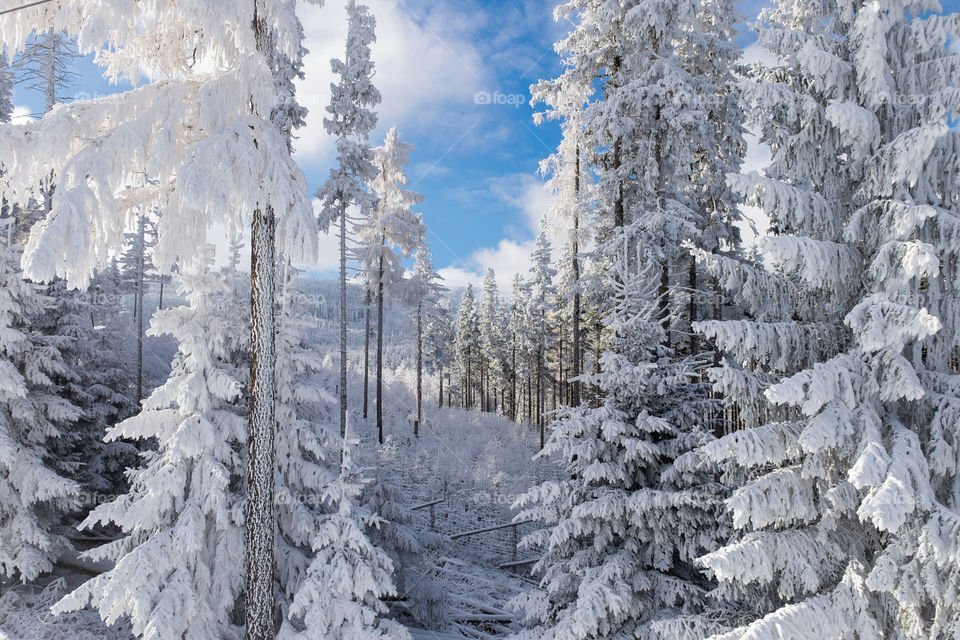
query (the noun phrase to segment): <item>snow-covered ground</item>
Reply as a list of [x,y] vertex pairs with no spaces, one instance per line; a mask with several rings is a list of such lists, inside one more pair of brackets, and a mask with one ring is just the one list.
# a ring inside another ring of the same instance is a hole
[[[407,384],[407,370],[389,376],[385,398],[385,445],[377,447],[374,420],[354,419],[355,435],[361,439],[362,458],[366,466],[381,465],[403,490],[410,506],[444,499],[432,509],[417,509],[413,526],[420,532],[436,531],[442,540],[435,556],[436,576],[446,591],[454,625],[443,631],[412,629],[414,640],[445,640],[495,637],[515,629],[505,603],[530,581],[521,573],[498,569],[498,565],[514,558],[512,528],[451,540],[450,535],[512,521],[511,503],[518,493],[554,472],[546,461],[530,461],[537,448],[537,434],[533,429],[493,415],[428,406],[419,437],[415,439],[408,417],[413,399]],[[53,617],[48,607],[89,576],[59,567],[55,573],[29,585],[3,586],[0,595],[0,640],[130,640],[129,628],[122,624],[107,628],[93,610]]]

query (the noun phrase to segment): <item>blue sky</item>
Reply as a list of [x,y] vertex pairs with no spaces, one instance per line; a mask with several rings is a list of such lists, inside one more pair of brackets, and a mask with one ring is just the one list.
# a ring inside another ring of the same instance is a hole
[[[565,31],[565,25],[553,22],[553,0],[368,0],[378,22],[378,41],[372,52],[378,69],[375,81],[385,98],[379,110],[380,122],[371,142],[378,145],[389,127],[397,123],[402,138],[416,145],[409,171],[412,188],[426,196],[421,208],[437,264],[452,288],[480,279],[488,266],[496,267],[501,284],[506,287],[515,271],[524,271],[539,218],[550,201],[537,174],[539,162],[554,149],[560,136],[556,124],[534,126],[528,88],[539,79],[555,76],[561,69],[552,45]],[[299,99],[312,111],[306,128],[298,132],[297,158],[306,173],[311,192],[323,182],[334,159],[334,149],[321,124],[332,78],[328,59],[342,55],[345,26],[344,0],[329,0],[323,9],[301,4],[300,11],[307,38],[306,79],[298,88]],[[77,97],[115,92],[89,60],[80,60],[77,65],[81,76],[72,92]],[[312,270],[318,274],[331,274],[336,262],[334,241],[322,241],[321,260]],[[39,109],[39,97],[16,92],[15,101],[25,113]],[[739,9],[744,16],[756,16],[764,0],[740,0]],[[960,10],[960,0],[947,0],[943,6],[949,12]],[[746,31],[737,40],[747,48],[755,39]]]

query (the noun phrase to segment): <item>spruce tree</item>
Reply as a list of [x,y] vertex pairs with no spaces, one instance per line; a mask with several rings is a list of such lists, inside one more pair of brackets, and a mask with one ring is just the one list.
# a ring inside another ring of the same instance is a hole
[[78,508],[81,487],[55,470],[61,461],[53,454],[57,447],[66,447],[63,438],[82,414],[82,410],[61,395],[55,379],[68,369],[58,344],[31,327],[44,315],[48,300],[36,285],[24,281],[19,270],[20,249],[11,243],[13,218],[0,218],[0,332],[4,336],[0,343],[0,491],[5,497],[0,503],[0,577],[30,581],[50,569],[60,553],[70,548],[70,542],[56,529],[63,515]]
[[[946,49],[960,26],[956,19],[918,14],[933,7],[891,1],[832,7],[809,3],[779,4],[765,13],[760,41],[779,58],[775,69],[756,69],[749,92],[754,119],[764,122],[764,135],[775,151],[767,174],[735,177],[734,187],[760,204],[770,217],[773,236],[762,244],[770,272],[716,267],[728,289],[741,291],[736,300],[759,316],[737,323],[704,323],[699,329],[720,341],[744,369],[727,364],[714,374],[736,401],[752,407],[745,431],[722,438],[703,450],[708,457],[728,465],[744,480],[728,502],[737,531],[726,547],[702,558],[736,612],[722,637],[802,638],[812,635],[898,638],[951,637],[960,627],[956,581],[958,531],[956,469],[958,390],[950,362],[957,344],[956,262],[958,220],[956,207],[957,133],[948,129],[958,58]],[[756,308],[764,292],[765,308]]]
[[377,118],[373,108],[380,103],[381,97],[372,80],[374,69],[370,48],[375,39],[375,19],[365,5],[349,0],[347,4],[348,27],[345,58],[331,60],[332,69],[339,79],[332,87],[331,103],[327,108],[330,117],[324,119],[325,130],[337,139],[338,162],[325,183],[317,192],[323,207],[320,219],[321,230],[326,232],[332,223],[339,226],[340,269],[340,377],[339,382],[341,439],[345,437],[347,422],[347,265],[348,208],[356,207],[362,212],[369,211],[375,204],[367,186],[377,174],[368,140],[370,133],[376,125]]
[[379,444],[383,444],[383,353],[384,303],[388,292],[397,297],[403,297],[402,287],[407,284],[403,278],[402,259],[410,257],[419,244],[425,233],[420,214],[413,213],[412,207],[422,201],[423,196],[405,188],[409,181],[404,170],[414,146],[399,140],[397,129],[394,125],[387,134],[384,145],[374,150],[374,165],[378,173],[369,185],[377,199],[375,205],[365,209],[363,219],[357,226],[358,245],[354,252],[364,266],[366,279],[372,284],[377,304],[376,419]]
[[573,31],[558,47],[566,66],[559,83],[567,83],[577,101],[576,87],[588,87],[590,101],[581,114],[590,164],[597,173],[594,263],[603,277],[603,309],[610,342],[589,382],[599,388],[598,406],[560,409],[542,456],[557,456],[564,466],[565,480],[543,483],[518,500],[518,519],[535,519],[543,527],[526,537],[522,545],[543,551],[534,569],[545,592],[525,594],[517,603],[527,616],[526,638],[655,638],[669,628],[673,618],[705,607],[712,584],[694,563],[700,555],[715,548],[723,534],[720,487],[698,465],[692,451],[711,437],[702,419],[712,409],[705,386],[698,379],[703,360],[678,349],[680,290],[675,286],[677,266],[687,259],[684,244],[699,242],[704,219],[695,199],[690,168],[696,160],[697,137],[707,119],[695,78],[685,67],[681,47],[696,18],[697,4],[683,0],[668,3],[631,2],[621,3],[583,0],[562,5],[557,15],[573,20]]

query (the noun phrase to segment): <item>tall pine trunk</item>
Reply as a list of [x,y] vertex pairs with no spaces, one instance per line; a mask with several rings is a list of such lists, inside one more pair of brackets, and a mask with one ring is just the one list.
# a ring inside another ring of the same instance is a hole
[[540,432],[540,449],[542,450],[545,445],[545,427],[543,414],[544,398],[544,375],[543,371],[544,349],[540,346],[537,357],[537,364],[536,417],[537,424]]
[[341,200],[339,214],[340,222],[340,366],[339,403],[341,447],[341,462],[343,458],[343,446],[345,445],[347,414],[347,325],[346,244],[346,204]]
[[368,417],[369,393],[369,361],[370,339],[370,315],[371,295],[368,287],[365,293],[365,329],[364,362],[363,399],[363,417],[366,421]]
[[382,404],[383,396],[383,321],[384,291],[383,278],[384,274],[383,257],[381,256],[379,261],[378,272],[378,280],[377,303],[378,310],[377,325],[376,402],[376,419],[379,445],[384,443],[383,428],[383,408]]
[[143,305],[144,299],[145,245],[145,216],[141,210],[138,220],[138,251],[136,269],[135,310],[134,309],[137,325],[137,386],[136,396],[138,405],[143,400],[143,353],[144,331]]
[[516,337],[514,336],[512,340],[511,349],[512,353],[511,357],[512,361],[511,366],[511,420],[516,423],[518,415],[517,406],[517,381],[516,342]]
[[422,418],[422,383],[423,361],[422,353],[423,349],[423,342],[422,337],[423,333],[422,310],[422,302],[418,304],[417,319],[417,385],[416,392],[417,396],[416,400],[417,412],[416,420],[414,424],[414,433],[415,437],[419,437],[419,429]]
[[697,286],[697,276],[696,261],[691,255],[689,267],[689,306],[688,310],[690,326],[689,334],[690,338],[689,352],[691,356],[697,354],[697,334],[693,329],[693,325],[697,320],[696,302]]
[[[247,477],[247,499],[245,511],[245,547],[246,557],[245,624],[246,640],[270,640],[274,639],[275,583],[274,577],[275,485],[275,444],[276,418],[275,414],[276,332],[275,304],[276,280],[275,240],[276,220],[272,207],[254,209],[251,228],[250,412],[248,434]],[[256,0],[252,24],[258,53],[270,62],[273,58],[273,45],[266,19],[261,13],[263,0]]]
[[581,306],[580,285],[579,240],[579,213],[580,191],[580,152],[578,144],[576,151],[576,159],[574,192],[575,196],[574,226],[572,256],[572,265],[574,282],[573,315],[572,319],[573,341],[573,379],[570,403],[572,407],[579,407],[581,400],[581,387],[578,379],[581,374],[581,346],[580,323]]
[[444,384],[444,373],[443,368],[441,365],[439,368],[439,383],[438,404],[438,408],[443,408]]

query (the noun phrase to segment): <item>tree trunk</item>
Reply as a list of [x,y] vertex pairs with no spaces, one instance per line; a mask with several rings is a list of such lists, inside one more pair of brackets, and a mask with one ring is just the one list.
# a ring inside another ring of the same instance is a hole
[[571,399],[570,403],[572,407],[579,407],[581,400],[581,392],[580,383],[577,379],[581,374],[581,345],[580,324],[581,304],[580,289],[579,234],[580,171],[580,152],[578,144],[576,151],[575,191],[576,207],[574,214],[574,227],[572,257],[572,264],[575,290],[573,301],[573,315],[572,319],[573,341],[573,381],[571,391]]
[[[558,405],[558,392],[562,393],[563,378],[563,335],[564,335],[562,323],[560,323],[559,332],[558,351],[557,374],[553,388],[553,400],[554,410]],[[565,402],[565,398],[563,398],[559,401]]]
[[697,278],[696,261],[694,257],[690,255],[689,274],[689,285],[690,293],[688,314],[690,323],[690,356],[696,355],[697,350],[697,337],[693,329],[693,325],[697,320],[696,304]]
[[665,259],[660,266],[660,280],[658,290],[658,299],[660,322],[665,334],[664,343],[669,348],[671,344],[670,325],[669,283],[669,264]]
[[370,297],[369,287],[365,293],[365,336],[364,359],[363,403],[363,417],[365,421],[368,418],[369,392],[369,360],[370,338],[370,313],[371,295]]
[[[614,203],[614,227],[618,229],[625,225],[625,216],[623,194],[622,180],[619,175],[622,162],[622,142],[619,135],[614,142],[614,153],[613,164],[614,171],[617,175],[617,191]],[[612,64],[611,75],[615,75],[620,72],[621,60],[620,56],[616,56]],[[616,79],[613,80],[613,88],[617,88]]]
[[347,416],[347,298],[346,269],[347,265],[346,256],[346,204],[341,201],[340,206],[340,321],[340,374],[339,403],[341,447],[341,463],[343,458],[343,447],[345,443]]
[[444,382],[443,374],[444,376],[444,373],[442,365],[439,369],[439,383],[438,404],[438,408],[443,408]]
[[423,332],[422,321],[422,302],[418,304],[417,321],[417,388],[416,390],[417,396],[416,400],[417,412],[416,420],[414,424],[414,433],[415,437],[419,437],[419,428],[422,418],[422,336]]
[[382,405],[383,393],[383,320],[384,292],[383,277],[384,273],[383,260],[382,255],[379,261],[377,303],[378,308],[377,327],[377,352],[376,393],[376,419],[379,445],[384,443],[383,430],[383,409]]
[[138,250],[136,269],[135,307],[134,311],[137,324],[137,404],[139,405],[143,398],[143,352],[144,330],[143,313],[144,291],[145,251],[145,216],[141,210],[138,220]]
[[542,412],[543,404],[543,350],[542,346],[538,349],[537,360],[537,377],[536,400],[536,422],[540,431],[540,449],[543,449],[545,442],[545,432]]
[[516,351],[516,340],[514,336],[512,340],[512,345],[511,384],[511,420],[515,423],[517,420],[518,415],[517,408],[517,374]]
[[[595,370],[595,374],[599,375],[601,371],[602,330],[602,323],[597,319],[595,328],[596,330],[596,349]],[[594,386],[594,407],[599,407],[600,399],[600,392],[599,387]]]
[[[275,240],[276,220],[272,208],[254,209],[251,228],[250,412],[248,434],[247,477],[247,501],[245,509],[245,549],[246,553],[245,626],[246,640],[271,640],[275,637],[274,616],[275,605],[274,562],[275,500],[275,374],[276,370],[275,335],[276,326],[275,307],[276,279]],[[269,61],[273,56],[273,47],[266,19],[260,12],[263,0],[256,0],[254,4],[253,28],[258,53]]]
[[159,304],[158,306],[159,310],[163,310],[163,300],[165,280],[166,276],[162,275],[160,277]]
[[246,640],[271,640],[274,636],[274,551],[275,429],[275,261],[274,252],[275,220],[272,208],[254,210],[251,237],[251,322],[250,409],[248,445],[246,521],[245,542],[247,564],[246,589]]

